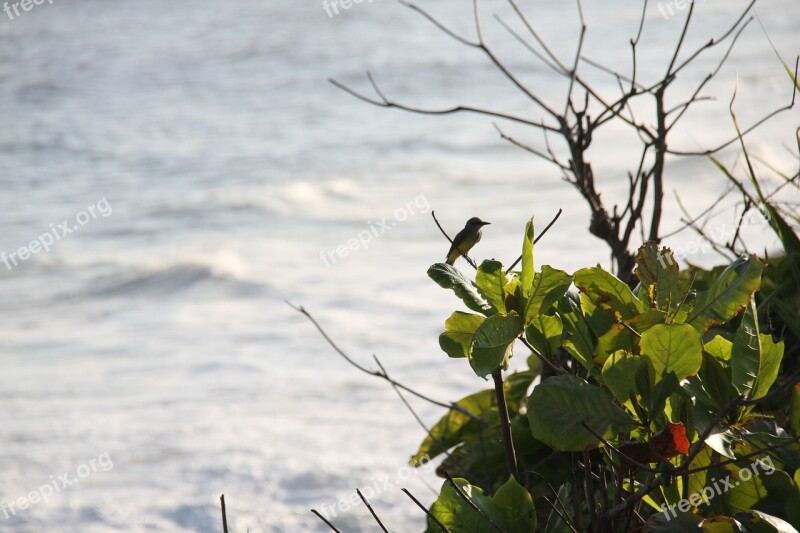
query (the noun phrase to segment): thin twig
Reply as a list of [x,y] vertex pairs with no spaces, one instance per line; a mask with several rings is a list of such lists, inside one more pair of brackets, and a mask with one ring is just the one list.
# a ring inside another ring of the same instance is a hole
[[461,498],[476,512],[481,516],[486,519],[487,522],[498,531],[504,533],[503,529],[498,526],[494,521],[469,498],[455,482],[449,473],[446,470],[444,473],[447,480]]
[[372,507],[367,499],[363,495],[357,487],[356,491],[361,500],[362,500],[384,533],[388,533],[388,531],[383,524]]
[[222,521],[223,529],[223,533],[228,533],[228,528],[226,512],[226,507],[224,494],[220,495],[221,509]]
[[[559,209],[557,213],[550,222],[540,234],[536,236],[533,242],[533,245],[537,244],[539,241],[547,232],[554,224],[562,214],[562,209]],[[523,256],[521,254],[512,264],[506,271],[506,275],[522,260]]]
[[498,406],[498,412],[501,423],[503,435],[503,441],[508,471],[510,475],[514,477],[515,480],[519,481],[519,475],[516,456],[510,422],[508,408],[506,400],[502,375],[502,370],[499,369],[492,374]]
[[421,509],[425,512],[428,517],[439,527],[442,532],[446,533],[450,533],[450,530],[441,523],[424,505],[405,488],[400,489]]
[[381,107],[390,108],[394,108],[418,114],[433,115],[443,115],[466,112],[480,114],[508,120],[520,123],[545,130],[556,132],[561,130],[557,127],[543,124],[543,123],[504,113],[471,106],[457,106],[441,109],[427,109],[414,107],[388,100],[376,100],[356,91],[333,78],[329,78],[329,82],[340,89],[357,98],[365,102]]
[[334,350],[352,366],[364,373],[382,379],[419,398],[432,404],[459,412],[482,424],[487,424],[486,421],[463,408],[455,403],[449,404],[435,400],[407,386],[388,377],[380,372],[369,370],[353,360],[335,343],[311,314],[302,306],[296,306],[287,300],[286,302],[289,306],[306,317],[315,327],[322,336]]
[[314,514],[327,525],[330,529],[336,533],[341,533],[340,531],[316,510],[311,508],[311,512]]

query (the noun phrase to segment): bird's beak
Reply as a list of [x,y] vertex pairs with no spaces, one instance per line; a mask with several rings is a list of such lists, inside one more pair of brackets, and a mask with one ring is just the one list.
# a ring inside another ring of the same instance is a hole
[[489,222],[485,222],[485,221],[480,225],[488,225],[492,224]]

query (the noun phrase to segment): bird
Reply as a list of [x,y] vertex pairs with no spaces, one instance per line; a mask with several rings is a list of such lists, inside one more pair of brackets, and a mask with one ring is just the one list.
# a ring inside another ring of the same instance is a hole
[[455,262],[462,254],[466,255],[473,246],[480,241],[482,235],[481,228],[486,225],[490,224],[490,222],[486,222],[477,217],[472,217],[466,223],[464,228],[457,233],[448,252],[446,259],[446,263],[453,266]]

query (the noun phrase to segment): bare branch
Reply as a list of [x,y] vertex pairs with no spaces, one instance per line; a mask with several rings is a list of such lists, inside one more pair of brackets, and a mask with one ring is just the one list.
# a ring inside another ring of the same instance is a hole
[[363,495],[359,489],[356,489],[357,494],[366,506],[381,529],[385,533],[389,533],[366,498]]
[[379,107],[394,108],[414,113],[428,115],[445,115],[465,112],[485,115],[520,123],[540,129],[556,132],[560,131],[560,127],[550,126],[543,123],[504,113],[471,106],[463,106],[461,105],[443,109],[427,109],[409,106],[386,99],[376,100],[354,90],[335,79],[330,78],[329,82],[338,88],[363,101]]
[[443,525],[424,505],[405,488],[400,489],[421,509],[425,512],[428,517],[437,525],[442,532],[446,533],[450,533],[450,530]]

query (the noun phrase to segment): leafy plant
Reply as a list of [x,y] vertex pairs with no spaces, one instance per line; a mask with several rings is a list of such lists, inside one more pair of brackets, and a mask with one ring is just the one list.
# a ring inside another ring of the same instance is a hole
[[[680,531],[699,525],[710,531],[792,531],[800,525],[800,438],[800,388],[794,386],[792,402],[782,411],[766,411],[760,406],[793,382],[776,384],[784,349],[759,319],[756,294],[761,285],[764,263],[753,255],[743,256],[706,278],[701,287],[682,275],[669,250],[647,241],[636,254],[637,286],[633,288],[599,266],[581,269],[571,275],[546,265],[534,269],[533,220],[524,233],[521,269],[510,272],[494,259],[480,264],[473,282],[450,265],[436,264],[427,271],[432,279],[455,294],[473,313],[457,310],[446,322],[439,344],[448,356],[464,358],[479,378],[493,377],[495,387],[464,397],[433,427],[413,458],[445,456],[437,472],[446,479],[438,498],[428,511],[428,531],[625,531],[633,529]],[[502,377],[514,355],[523,351],[527,368]],[[739,480],[724,492],[708,492],[720,478]],[[747,470],[770,464],[772,470]]]

